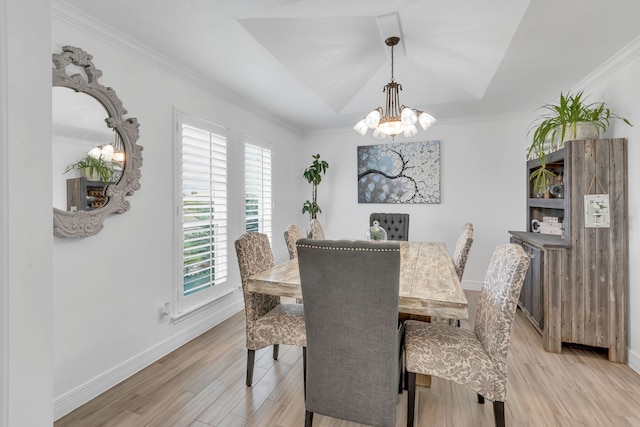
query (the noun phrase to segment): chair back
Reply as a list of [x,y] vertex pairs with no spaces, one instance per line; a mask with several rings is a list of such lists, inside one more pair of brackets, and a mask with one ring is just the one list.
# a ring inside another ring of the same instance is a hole
[[512,326],[515,315],[520,292],[529,264],[529,258],[521,246],[509,243],[498,246],[494,251],[487,270],[484,284],[478,299],[474,330],[483,347],[492,360],[498,373],[504,376],[498,383],[500,387],[505,387],[504,395],[506,395],[507,354]]
[[279,304],[279,297],[255,293],[247,291],[247,281],[248,277],[266,270],[274,266],[274,260],[270,244],[267,235],[259,232],[249,232],[244,234],[238,239],[234,243],[239,266],[244,298],[246,319],[247,321],[247,338],[249,341],[249,334],[254,321],[268,312],[274,307]]
[[289,255],[289,259],[293,259],[297,257],[296,241],[303,237],[301,228],[294,224],[290,224],[284,231],[284,237],[288,251]]
[[399,351],[401,331],[398,326],[398,301],[400,258],[400,251],[398,242],[341,241],[302,239],[297,243],[298,259],[304,306],[307,337],[307,375],[306,410],[345,420],[376,426],[395,426],[399,372]]
[[370,226],[373,226],[374,221],[379,221],[379,226],[385,229],[387,233],[387,239],[391,240],[408,241],[409,234],[409,214],[397,213],[372,213],[370,216]]
[[473,225],[470,223],[465,224],[457,241],[453,256],[453,261],[459,280],[462,280],[463,275],[468,256],[473,242]]
[[319,220],[315,218],[313,219],[312,219],[310,223],[311,233],[311,237],[314,239],[324,240],[325,238],[324,232],[321,224]]

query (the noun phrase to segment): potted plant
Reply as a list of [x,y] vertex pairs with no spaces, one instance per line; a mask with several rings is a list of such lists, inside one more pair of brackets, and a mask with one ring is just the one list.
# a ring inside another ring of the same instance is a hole
[[313,159],[314,159],[312,163],[303,173],[304,178],[312,185],[312,200],[305,201],[302,208],[302,213],[309,213],[311,219],[315,219],[321,210],[317,203],[317,188],[322,179],[322,175],[325,174],[329,166],[328,162],[320,159],[320,154],[312,155]]
[[539,154],[539,159],[541,164],[540,168],[537,169],[532,172],[529,177],[530,181],[533,181],[533,188],[534,194],[538,195],[538,197],[544,196],[545,198],[549,197],[547,192],[552,182],[557,178],[557,174],[551,169],[547,168],[546,161],[546,155],[543,150]]
[[[574,95],[569,93],[565,95],[561,93],[559,102],[555,104],[545,104],[541,108],[547,112],[540,116],[528,132],[533,132],[533,139],[527,154],[528,159],[539,157],[548,148],[544,145],[549,142],[549,151],[555,151],[567,138],[575,139],[598,138],[600,131],[605,132],[611,119],[619,119],[631,126],[631,124],[627,119],[612,113],[610,109],[603,102],[597,103],[587,103],[583,90]],[[586,125],[593,132],[586,137],[579,134],[582,125]]]
[[[88,154],[77,162],[68,166],[64,173],[68,173],[74,170],[78,170],[89,180],[99,180],[106,184],[110,183],[114,180],[115,166],[113,159],[113,146],[109,145],[103,147],[95,147],[87,153]],[[111,147],[111,151],[110,149],[106,147]]]

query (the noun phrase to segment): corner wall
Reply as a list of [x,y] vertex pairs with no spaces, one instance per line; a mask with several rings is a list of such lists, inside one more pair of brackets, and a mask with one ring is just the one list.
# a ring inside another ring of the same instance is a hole
[[0,426],[39,427],[51,425],[53,421],[52,400],[52,296],[51,259],[52,241],[51,192],[49,186],[51,171],[50,154],[51,116],[50,1],[0,0],[1,22],[0,74],[2,94],[2,127],[0,141],[3,147],[0,198],[2,203],[0,217],[2,239],[0,285],[1,289],[0,326],[2,372],[0,376],[1,385]]

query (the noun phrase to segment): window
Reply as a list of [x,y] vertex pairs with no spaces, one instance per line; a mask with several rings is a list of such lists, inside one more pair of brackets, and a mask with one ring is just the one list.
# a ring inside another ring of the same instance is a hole
[[267,234],[270,240],[272,236],[272,199],[271,176],[272,174],[271,149],[252,143],[254,141],[245,143],[245,231],[258,231]]
[[178,240],[181,244],[182,287],[180,298],[180,312],[187,306],[192,306],[216,297],[215,288],[227,281],[227,227],[227,133],[226,129],[178,113],[179,150],[180,156],[180,170],[178,174],[181,188],[179,205]]

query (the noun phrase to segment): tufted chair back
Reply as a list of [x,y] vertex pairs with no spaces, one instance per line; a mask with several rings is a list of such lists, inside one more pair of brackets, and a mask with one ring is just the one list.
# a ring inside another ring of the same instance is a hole
[[388,240],[408,241],[409,233],[409,214],[397,213],[372,213],[370,216],[370,226],[373,226],[373,221],[378,221],[380,226],[386,230]]
[[398,326],[398,313],[400,258],[399,242],[384,242],[300,239],[298,243],[298,259],[307,333],[307,355],[308,359],[305,426],[312,426],[313,412],[372,426],[395,427],[399,377],[400,342],[403,328]]

